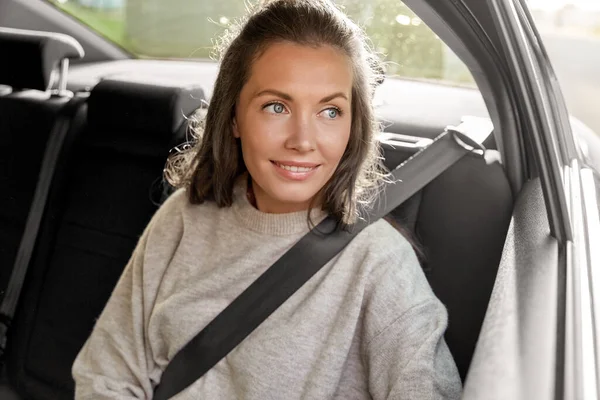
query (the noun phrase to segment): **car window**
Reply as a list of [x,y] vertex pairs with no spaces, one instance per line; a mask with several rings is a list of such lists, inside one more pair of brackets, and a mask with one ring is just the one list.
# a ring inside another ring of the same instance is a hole
[[[245,0],[220,0],[208,1],[188,0],[158,1],[136,0],[49,0],[53,4],[136,56],[144,58],[190,59],[202,59],[215,58],[212,52],[214,40],[227,29],[234,21],[245,13],[246,5]],[[461,85],[474,86],[473,78],[467,68],[449,48],[402,2],[397,0],[337,0],[338,5],[365,29],[375,48],[386,62],[386,72],[389,77],[423,79]]]
[[600,32],[600,0],[529,0],[530,9],[559,82],[569,110],[570,114],[582,122],[594,131],[600,135],[600,116],[596,100],[600,95]]

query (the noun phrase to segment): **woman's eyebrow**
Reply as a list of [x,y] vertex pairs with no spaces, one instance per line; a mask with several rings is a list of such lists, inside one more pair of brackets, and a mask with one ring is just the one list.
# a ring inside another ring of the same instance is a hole
[[273,89],[265,89],[254,95],[253,97],[256,98],[266,95],[274,95],[282,98],[288,101],[292,101],[293,100],[291,96],[283,92]]
[[[252,97],[257,98],[266,95],[274,95],[284,99],[291,102],[294,99],[289,94],[273,89],[266,89],[259,92]],[[342,92],[336,92],[321,99],[319,103],[326,103],[338,97],[348,100],[347,95]]]
[[323,98],[320,102],[321,103],[326,103],[338,97],[340,97],[346,100],[348,100],[348,98],[344,93],[340,92],[336,92]]

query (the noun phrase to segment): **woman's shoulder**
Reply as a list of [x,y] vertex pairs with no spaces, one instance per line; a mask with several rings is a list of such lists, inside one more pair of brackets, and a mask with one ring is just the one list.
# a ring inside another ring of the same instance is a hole
[[387,287],[393,295],[399,287],[409,287],[422,289],[423,294],[429,295],[430,291],[420,263],[411,243],[401,232],[383,218],[371,224],[362,231],[355,239],[353,254],[360,259],[369,281],[381,292]]
[[[377,316],[371,319],[372,323],[367,333],[367,337],[375,337],[392,323],[410,310],[423,305],[433,305],[436,313],[445,313],[442,305],[433,292],[411,244],[406,237],[387,221],[382,219],[368,226],[357,238],[362,240],[364,248],[362,250],[367,253],[363,267],[366,273],[365,296],[367,303],[366,313],[370,316]],[[431,315],[431,310],[425,314]]]
[[189,199],[188,192],[186,188],[179,188],[169,195],[159,208],[159,212],[172,212],[183,209],[187,205],[189,204]]
[[214,202],[206,201],[200,204],[192,204],[189,199],[189,191],[185,188],[179,188],[170,195],[157,210],[155,217],[162,218],[166,218],[178,216],[180,217],[185,216],[186,218],[191,216],[188,214],[205,214],[218,208]]
[[172,233],[181,234],[185,225],[194,225],[200,219],[205,221],[210,219],[211,209],[217,207],[213,203],[208,201],[201,204],[192,204],[189,199],[188,191],[184,188],[180,188],[173,192],[158,208],[148,226],[151,233],[163,235]]
[[171,221],[180,217],[189,203],[186,189],[181,188],[170,194],[167,198],[159,207],[156,211],[152,219],[151,224],[160,225],[166,221]]
[[380,219],[372,223],[359,233],[355,239],[361,247],[363,247],[370,252],[377,254],[379,258],[388,258],[391,256],[397,256],[404,253],[409,253],[413,252],[412,246],[408,239],[394,226],[384,219]]

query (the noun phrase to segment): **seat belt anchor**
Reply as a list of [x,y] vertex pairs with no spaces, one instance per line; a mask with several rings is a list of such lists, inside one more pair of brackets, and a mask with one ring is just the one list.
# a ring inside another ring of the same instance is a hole
[[476,142],[466,135],[459,131],[455,129],[448,129],[449,132],[456,143],[471,153],[478,155],[482,157],[484,156],[487,149],[481,144]]
[[470,116],[463,116],[461,119],[461,123],[457,126],[447,126],[445,130],[449,133],[457,144],[471,153],[485,158],[486,154],[488,151],[482,143],[493,133],[493,125],[490,119],[486,118]]

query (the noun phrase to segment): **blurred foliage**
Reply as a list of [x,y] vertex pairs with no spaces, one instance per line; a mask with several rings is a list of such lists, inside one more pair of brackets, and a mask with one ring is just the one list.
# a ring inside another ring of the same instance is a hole
[[122,46],[125,38],[124,32],[125,22],[123,9],[117,10],[101,10],[94,8],[84,7],[75,1],[68,1],[63,3],[53,2],[56,5],[74,17],[92,28],[108,39]]
[[168,3],[162,0],[128,0],[126,7],[126,35],[134,53],[150,57],[185,58],[209,58],[213,48],[213,40],[225,30],[235,18],[242,16],[245,11],[244,1],[237,0],[200,1],[192,0],[170,0]]
[[445,47],[442,41],[403,3],[397,0],[375,0],[371,1],[357,0],[343,0],[339,2],[345,12],[363,28],[373,43],[375,50],[379,52],[387,62],[387,74],[392,75],[398,75],[406,77],[414,77],[438,79],[443,79],[443,63]]
[[[230,24],[245,13],[246,7],[244,0],[168,0],[122,0],[120,8],[114,9],[115,0],[110,3],[112,8],[108,9],[104,0],[68,0],[63,3],[53,1],[58,6],[98,31],[130,52],[142,57],[159,58],[209,58],[212,53],[214,40],[225,31]],[[467,69],[431,30],[406,6],[400,0],[337,0],[344,11],[364,29],[370,38],[373,46],[386,62],[387,75],[394,76],[440,80],[471,84],[473,79]]]

